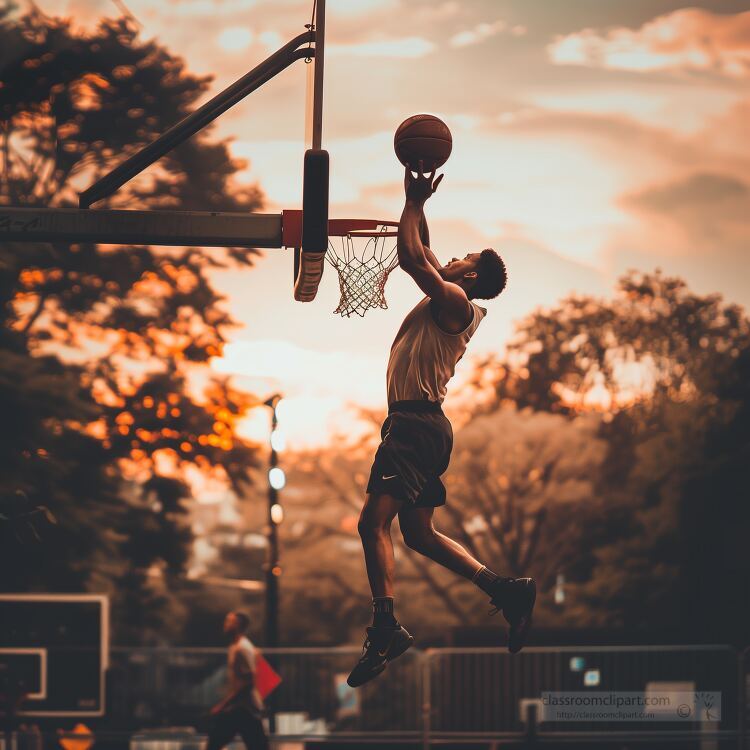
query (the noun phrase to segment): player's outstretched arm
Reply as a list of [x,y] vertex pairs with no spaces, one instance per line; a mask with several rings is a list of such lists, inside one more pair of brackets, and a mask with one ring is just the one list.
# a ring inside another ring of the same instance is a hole
[[432,251],[430,245],[430,239],[429,230],[424,210],[421,213],[420,234],[420,238],[423,246],[426,259],[435,269],[440,269],[441,265]]
[[422,233],[426,226],[426,221],[424,217],[424,203],[436,190],[442,179],[442,175],[435,180],[434,175],[425,176],[422,170],[422,162],[419,163],[419,172],[417,178],[413,177],[410,168],[405,169],[404,185],[406,196],[405,206],[399,226],[397,248],[399,262],[403,270],[409,272],[410,267],[425,265],[429,262],[426,256]]
[[414,280],[423,292],[437,302],[442,309],[450,315],[454,314],[460,318],[464,318],[469,307],[467,296],[460,286],[443,280],[437,269],[428,259],[421,238],[421,229],[424,203],[436,190],[442,179],[442,175],[435,179],[434,171],[430,176],[424,175],[421,161],[419,175],[415,179],[407,167],[405,177],[406,201],[399,225],[397,248],[400,265]]

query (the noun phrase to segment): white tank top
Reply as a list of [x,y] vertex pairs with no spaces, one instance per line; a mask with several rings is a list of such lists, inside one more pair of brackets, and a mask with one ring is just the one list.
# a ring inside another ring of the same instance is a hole
[[428,400],[442,403],[446,394],[447,384],[454,373],[456,365],[463,355],[469,341],[486,314],[486,310],[470,300],[473,310],[473,319],[462,332],[451,334],[441,329],[433,317],[430,297],[424,297],[405,318],[392,345],[387,372],[387,394],[388,404],[404,400]]

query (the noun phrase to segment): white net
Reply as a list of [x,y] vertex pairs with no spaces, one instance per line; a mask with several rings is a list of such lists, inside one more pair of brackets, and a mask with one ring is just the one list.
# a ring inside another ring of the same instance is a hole
[[362,232],[354,231],[344,235],[330,237],[326,260],[338,271],[340,292],[340,302],[334,312],[347,317],[356,314],[362,317],[371,308],[387,308],[384,290],[389,274],[398,264],[396,233],[389,227],[384,225],[374,232]]

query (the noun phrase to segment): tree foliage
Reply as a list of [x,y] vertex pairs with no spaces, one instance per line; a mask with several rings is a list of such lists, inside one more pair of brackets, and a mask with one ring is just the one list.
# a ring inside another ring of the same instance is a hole
[[[750,608],[747,603],[750,557],[736,530],[747,528],[749,507],[742,491],[750,479],[750,440],[744,420],[748,410],[747,364],[750,353],[750,323],[739,306],[725,303],[719,295],[696,296],[681,279],[633,272],[621,280],[612,301],[573,296],[551,310],[540,310],[521,321],[507,357],[492,357],[481,364],[476,380],[487,383],[487,367],[494,390],[494,409],[508,401],[535,412],[559,413],[574,421],[587,412],[598,412],[602,418],[598,436],[608,444],[607,455],[595,481],[594,494],[604,500],[601,514],[579,518],[569,530],[587,546],[589,554],[570,558],[579,560],[569,595],[568,615],[577,623],[643,629],[659,627],[685,639],[744,641],[750,628]],[[744,604],[738,617],[733,611],[739,590]]]
[[609,301],[583,295],[570,296],[554,309],[537,311],[519,322],[505,357],[494,355],[480,362],[478,370],[487,378],[486,368],[494,373],[495,407],[506,400],[519,407],[571,415],[595,406],[613,414],[637,404],[657,406],[667,401],[682,401],[715,391],[732,369],[741,348],[747,344],[747,323],[740,306],[724,303],[719,295],[698,296],[690,291],[683,280],[658,273],[631,273],[620,280],[614,298]]
[[[0,247],[0,408],[2,412],[0,490],[6,498],[23,492],[31,506],[48,506],[59,521],[36,546],[13,547],[13,565],[2,565],[0,585],[10,590],[96,588],[118,594],[121,606],[129,596],[146,596],[160,576],[176,582],[184,570],[192,537],[187,518],[191,492],[186,473],[194,469],[218,476],[238,492],[255,460],[255,448],[237,436],[236,424],[255,400],[204,370],[211,358],[220,355],[232,320],[210,278],[212,268],[252,266],[254,251],[236,248],[218,250],[1,242]],[[102,21],[91,34],[75,30],[69,21],[48,17],[35,8],[22,15],[6,11],[0,18],[0,205],[72,207],[81,189],[191,111],[211,80],[190,74],[183,62],[154,41],[143,42],[128,18]],[[243,164],[230,156],[228,143],[215,141],[203,131],[101,204],[107,207],[250,211],[263,205],[259,188],[238,186],[232,177]],[[190,377],[204,383],[203,393],[188,385]],[[123,606],[122,615],[134,617],[135,608]]]

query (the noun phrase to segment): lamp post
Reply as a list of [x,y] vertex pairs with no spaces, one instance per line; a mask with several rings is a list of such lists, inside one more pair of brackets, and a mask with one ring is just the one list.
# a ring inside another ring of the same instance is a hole
[[557,573],[554,593],[554,601],[555,605],[562,607],[565,603],[566,594],[565,589],[565,576],[561,573]]
[[279,608],[279,581],[281,573],[279,557],[278,527],[283,519],[283,510],[278,501],[278,492],[285,486],[285,476],[283,470],[278,467],[278,453],[283,447],[278,427],[278,406],[282,398],[280,394],[274,394],[263,403],[272,410],[271,431],[271,445],[268,478],[268,490],[267,557],[265,565],[266,581],[265,638],[267,646],[272,648],[278,646]]

